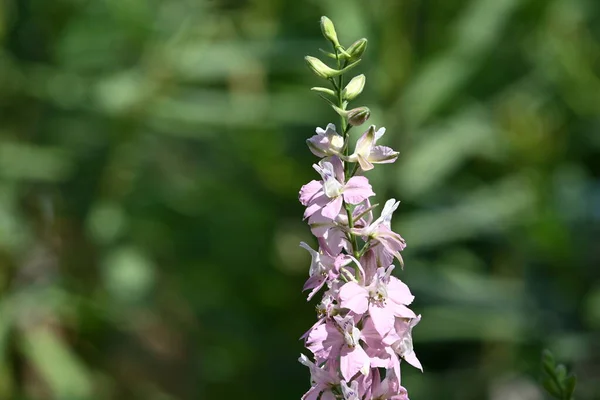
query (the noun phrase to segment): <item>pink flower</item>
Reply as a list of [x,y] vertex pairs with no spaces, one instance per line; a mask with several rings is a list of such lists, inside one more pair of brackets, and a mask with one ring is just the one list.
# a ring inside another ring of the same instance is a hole
[[373,384],[371,388],[371,392],[368,396],[369,399],[376,400],[409,400],[407,392],[404,387],[400,386],[399,379],[394,370],[387,370],[385,379],[381,381],[378,370],[374,370]]
[[337,376],[337,373],[330,368],[328,369],[320,368],[312,362],[302,353],[298,361],[309,368],[311,373],[311,381],[313,385],[308,392],[303,395],[302,400],[317,400],[321,394],[321,399],[329,399],[334,400],[335,397],[331,389],[339,384],[340,380]]
[[[348,220],[347,213],[343,210],[333,219],[323,216],[321,209],[309,217],[308,222],[312,233],[317,237],[322,248],[327,250],[330,254],[335,255],[339,254],[343,250],[348,250],[349,246],[347,237],[348,229]],[[353,211],[354,226],[359,228],[368,226],[372,220],[372,207],[367,199],[355,207]]]
[[358,162],[363,171],[367,171],[374,168],[373,164],[393,163],[397,158],[399,153],[388,147],[384,146],[376,145],[376,143],[385,133],[385,128],[381,128],[375,132],[375,126],[371,125],[367,131],[359,138],[356,144],[355,152],[347,158],[347,161]]
[[310,300],[323,286],[325,282],[334,280],[339,276],[340,268],[349,264],[352,262],[352,257],[342,254],[340,254],[335,257],[329,254],[322,252],[318,252],[314,250],[304,242],[301,242],[300,246],[307,250],[311,255],[312,260],[309,272],[310,277],[305,284],[303,290],[313,289],[306,300]]
[[395,199],[389,199],[386,203],[380,217],[368,226],[363,228],[352,229],[352,233],[356,234],[374,242],[372,246],[382,266],[387,263],[388,266],[391,262],[392,257],[396,257],[403,267],[403,260],[400,253],[406,246],[405,240],[398,234],[391,230],[391,220],[393,212],[396,210],[399,204]]
[[311,152],[318,157],[323,157],[335,155],[339,155],[343,149],[344,143],[344,138],[336,132],[335,124],[329,123],[324,131],[322,128],[316,128],[317,135],[312,136],[311,138],[307,139],[307,144]]
[[348,282],[341,287],[339,294],[340,306],[348,309],[357,315],[363,315],[368,311],[373,321],[374,326],[382,337],[386,335],[394,326],[395,317],[413,318],[417,316],[406,306],[413,302],[414,297],[407,286],[402,281],[390,275],[394,267],[392,265],[386,270],[379,268],[371,284],[367,286],[363,286],[355,282]]
[[423,371],[422,365],[417,358],[413,348],[412,333],[412,329],[422,320],[420,315],[413,318],[405,319],[407,318],[397,318],[395,322],[394,327],[390,335],[383,340],[387,343],[390,344],[395,353],[401,357],[411,365]]
[[345,400],[361,400],[361,398],[359,392],[358,383],[357,381],[353,381],[350,386],[348,385],[346,381],[341,381],[341,387],[343,398]]
[[336,157],[332,157],[329,161],[321,160],[318,165],[313,165],[314,169],[322,176],[322,181],[312,181],[301,188],[299,197],[302,204],[307,207],[303,218],[308,218],[316,212],[321,210],[323,216],[330,219],[335,219],[340,212],[343,201],[349,204],[357,205],[369,197],[375,195],[366,177],[356,176],[349,179],[348,182],[344,183],[343,165],[340,159]]
[[324,362],[328,360],[339,359],[341,375],[345,380],[349,380],[360,371],[363,374],[367,374],[369,370],[370,361],[369,357],[359,342],[361,338],[361,333],[355,324],[354,318],[350,316],[343,317],[339,316],[335,316],[333,320],[328,320],[323,323],[318,325],[307,334],[306,341],[306,346],[314,355],[317,362]]

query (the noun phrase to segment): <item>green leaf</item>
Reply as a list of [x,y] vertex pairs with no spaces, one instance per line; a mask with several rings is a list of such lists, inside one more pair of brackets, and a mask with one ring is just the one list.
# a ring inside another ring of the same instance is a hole
[[564,399],[567,400],[571,400],[576,387],[577,379],[575,375],[571,374],[563,381],[564,395]]
[[557,366],[555,370],[555,375],[558,381],[562,383],[566,378],[567,376],[567,371],[566,367],[562,364],[561,364]]
[[546,377],[543,381],[542,383],[544,388],[554,397],[560,400],[562,400],[563,399],[562,395],[562,391],[554,379],[550,377]]
[[543,371],[550,376],[554,376],[555,367],[556,363],[553,354],[547,349],[543,351],[542,358],[542,363]]
[[50,330],[42,328],[38,329],[30,329],[25,331],[22,338],[22,349],[34,367],[50,388],[54,394],[53,398],[68,399],[77,399],[90,398],[92,391],[92,382],[87,368],[71,350],[66,343]]

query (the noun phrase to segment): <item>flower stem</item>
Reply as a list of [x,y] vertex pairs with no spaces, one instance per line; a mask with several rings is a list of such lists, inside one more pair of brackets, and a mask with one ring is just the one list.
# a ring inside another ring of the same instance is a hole
[[[353,213],[351,205],[344,202],[344,207],[346,210],[348,219],[350,242],[352,249],[351,253],[358,259],[359,253],[357,238],[350,230],[354,228]],[[351,126],[347,122],[344,116],[340,116],[340,120],[341,132],[343,132],[344,144],[344,154],[347,158],[349,151],[348,141],[349,139],[349,133]],[[343,74],[339,74],[337,85],[335,84],[335,80],[331,79],[337,95],[338,103],[338,107],[343,110],[345,110],[343,98]],[[344,171],[346,179],[349,179],[350,166],[348,161],[344,161]],[[342,68],[338,50],[334,47],[338,69]],[[347,63],[345,60],[343,68]]]

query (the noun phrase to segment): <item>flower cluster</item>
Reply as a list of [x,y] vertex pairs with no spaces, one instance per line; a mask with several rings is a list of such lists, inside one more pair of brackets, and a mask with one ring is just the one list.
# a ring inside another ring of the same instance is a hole
[[347,50],[340,46],[332,22],[324,16],[321,23],[325,37],[332,42],[338,69],[334,69],[311,57],[308,63],[318,75],[330,81],[335,89],[313,88],[326,99],[341,116],[340,134],[332,123],[324,129],[317,128],[316,134],[307,140],[310,151],[321,160],[313,166],[321,179],[312,181],[302,187],[299,194],[300,201],[305,208],[304,217],[319,245],[316,250],[305,243],[300,243],[311,255],[310,275],[304,286],[310,301],[319,291],[324,293],[316,308],[319,320],[302,336],[306,347],[312,354],[314,361],[302,354],[299,361],[310,369],[312,386],[302,400],[331,400],[335,399],[356,400],[408,400],[407,390],[401,386],[400,364],[402,360],[421,370],[421,365],[413,350],[412,329],[421,320],[409,307],[414,297],[406,284],[392,275],[395,259],[403,266],[401,252],[406,246],[404,239],[391,229],[391,218],[399,203],[393,198],[386,202],[378,218],[374,219],[373,212],[377,206],[369,200],[375,195],[368,180],[363,173],[374,168],[374,164],[393,163],[399,154],[388,147],[376,144],[386,132],[384,128],[369,127],[357,141],[351,154],[349,147],[349,130],[358,124],[351,119],[362,112],[362,119],[368,119],[369,113],[367,107],[361,107],[359,112],[346,111],[348,100],[356,97],[362,90],[365,80],[363,75],[356,77],[343,89],[343,73],[358,62],[366,44],[365,38],[358,42],[364,43],[358,59],[352,45]]

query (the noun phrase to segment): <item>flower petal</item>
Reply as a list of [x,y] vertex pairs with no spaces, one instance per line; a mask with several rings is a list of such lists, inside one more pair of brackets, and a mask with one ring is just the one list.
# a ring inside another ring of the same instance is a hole
[[387,286],[387,293],[389,298],[394,302],[398,304],[408,305],[411,304],[414,298],[408,286],[403,282],[397,278],[393,276],[391,276]]
[[422,371],[423,373],[423,369],[422,365],[416,356],[416,355],[413,350],[413,352],[403,355],[404,360],[414,367]]
[[370,358],[359,344],[353,348],[349,348],[348,346],[344,345],[341,352],[340,363],[340,368],[343,379],[349,380],[359,372],[368,371],[370,363]]
[[360,203],[369,197],[375,195],[369,182],[367,178],[363,176],[355,176],[348,180],[348,181],[344,187],[342,195],[347,203],[356,205]]
[[343,200],[341,196],[339,196],[335,198],[330,200],[329,203],[322,208],[322,212],[323,216],[331,219],[335,219],[338,214],[339,214],[342,207]]
[[350,310],[359,315],[364,314],[368,308],[368,290],[355,282],[348,282],[342,286],[339,292],[340,304],[341,307],[350,309]]
[[387,163],[391,163],[395,162],[398,157],[399,153],[393,150],[392,148],[384,146],[374,146],[371,150],[371,152],[368,157],[368,160],[373,163],[377,163],[382,164]]
[[388,305],[384,306],[371,305],[369,308],[369,314],[371,317],[375,328],[380,335],[382,337],[386,336],[389,331],[394,327],[395,318],[394,309]]
[[307,206],[311,200],[323,187],[322,182],[314,180],[301,187],[299,194],[299,199],[302,205]]

